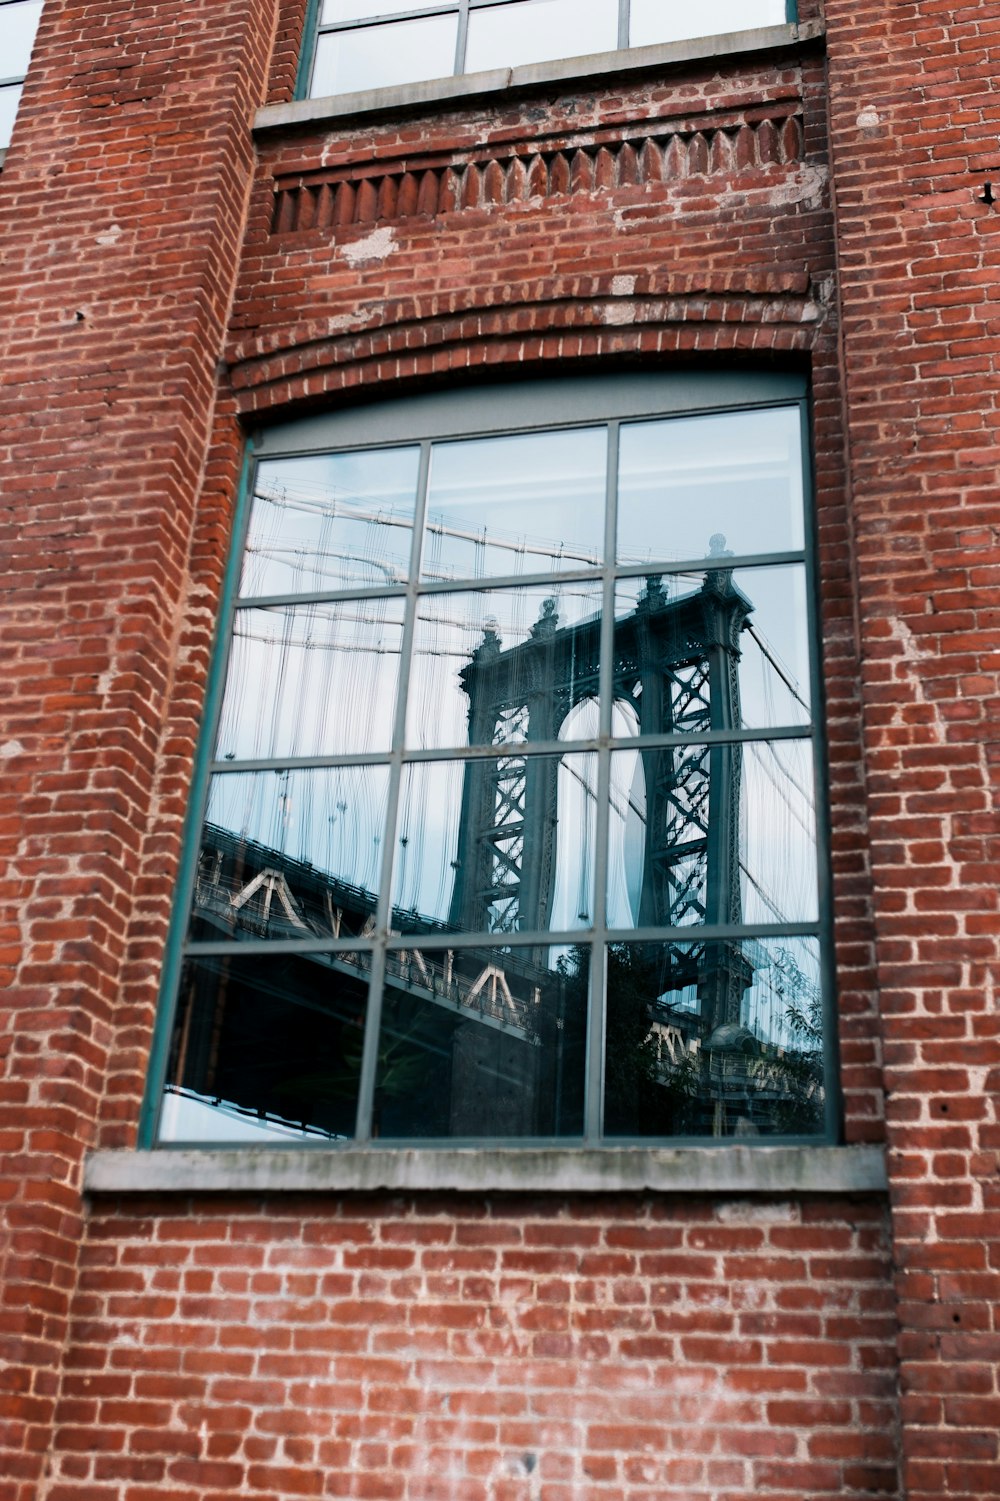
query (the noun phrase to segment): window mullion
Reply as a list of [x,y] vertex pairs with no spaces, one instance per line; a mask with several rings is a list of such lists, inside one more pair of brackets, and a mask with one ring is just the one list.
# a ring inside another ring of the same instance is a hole
[[410,674],[419,589],[420,567],[430,465],[431,445],[427,440],[421,446],[405,614],[400,653],[400,677],[391,751],[387,803],[375,929],[375,943],[369,987],[364,1040],[360,1071],[355,1140],[363,1143],[371,1139],[386,962],[386,947],[391,921],[392,904],[391,900],[395,839],[401,783]]
[[816,562],[818,557],[813,476],[810,409],[806,401],[800,402],[801,462],[806,562],[806,610],[809,630],[808,653],[813,727],[812,760],[815,795],[815,822],[818,908],[821,941],[819,946],[823,1002],[822,1023],[826,1129],[833,1140],[842,1117],[838,1022],[833,941],[832,845],[826,743],[825,680],[823,671],[822,620]]
[[587,1041],[585,1116],[586,1140],[596,1143],[603,1129],[603,1110],[607,956],[606,951],[607,914],[606,909],[610,813],[611,740],[614,684],[615,588],[614,560],[616,551],[619,441],[620,424],[612,421],[608,431],[603,593],[599,677],[599,721],[601,745],[598,754],[597,817],[594,880],[595,927],[590,970],[590,1001]]
[[454,70],[456,75],[462,75],[465,71],[465,63],[467,48],[469,17],[469,0],[460,0],[458,14],[458,23],[456,45],[455,66]]
[[619,0],[618,35],[618,49],[626,49],[630,43],[630,0]]

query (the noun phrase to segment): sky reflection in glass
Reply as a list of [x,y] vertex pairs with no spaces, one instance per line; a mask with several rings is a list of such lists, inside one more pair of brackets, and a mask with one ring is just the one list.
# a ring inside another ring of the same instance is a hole
[[422,575],[426,579],[478,579],[515,574],[545,574],[599,564],[603,556],[606,430],[598,429],[525,435],[443,444],[433,452]]
[[19,0],[19,3],[3,5],[0,9],[0,41],[2,45],[3,57],[0,63],[0,76],[7,77],[23,76],[27,71],[42,10],[43,0]]
[[399,676],[404,603],[397,599],[364,598],[342,602],[237,610],[215,759],[244,760],[378,752],[390,749]]
[[732,556],[796,550],[803,547],[803,505],[800,418],[796,408],[779,408],[766,411],[716,414],[627,425],[622,428],[618,528],[618,556],[621,563],[640,563],[653,556],[680,561],[728,551]]
[[311,92],[313,97],[378,89],[409,82],[448,76],[454,73],[458,22],[456,14],[390,22],[376,26],[320,34],[317,41]]
[[418,0],[323,0],[320,17],[320,24],[326,25],[416,10],[422,8]]
[[264,461],[258,467],[240,585],[241,597],[304,593],[353,587],[385,587],[405,580],[409,574],[419,453],[418,447],[380,450]]
[[618,35],[618,9],[614,0],[520,0],[520,3],[475,8],[470,13],[465,71],[470,73],[499,66],[512,67],[564,57],[567,53],[567,42],[570,37],[573,53],[582,55],[616,50]]
[[700,0],[697,6],[688,5],[682,0],[630,0],[630,46],[640,46],[738,32],[760,27],[782,25],[786,20],[786,0]]

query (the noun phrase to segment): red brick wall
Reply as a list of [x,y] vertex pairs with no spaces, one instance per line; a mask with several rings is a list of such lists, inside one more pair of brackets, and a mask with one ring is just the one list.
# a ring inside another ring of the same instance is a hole
[[[450,1501],[582,1501],[587,1498],[897,1495],[893,1316],[883,1216],[878,1203],[532,1199],[487,1201],[472,1195],[446,1200],[349,1199],[98,1206],[90,1223],[60,1410],[51,1501],[98,1497],[346,1495]],[[879,1139],[881,1110],[867,895],[854,611],[842,469],[842,434],[821,63],[808,52],[781,65],[699,70],[663,86],[632,85],[609,101],[584,90],[539,117],[538,102],[264,140],[227,356],[236,405],[248,419],[448,380],[637,363],[656,369],[694,358],[807,368],[813,380],[831,750],[844,1060],[850,1139]],[[214,617],[209,609],[192,618],[159,770],[150,848],[159,859],[141,892],[149,982],[165,931],[192,745]],[[192,553],[192,592],[208,601],[218,597],[238,458],[226,399]],[[141,1027],[153,1024],[152,990],[136,974],[134,1024],[113,1056],[114,1098],[104,1112],[103,1145],[130,1145],[146,1066]],[[491,163],[532,144],[541,129],[568,167],[562,178],[550,162],[545,194],[514,196]],[[655,121],[686,127],[687,170],[638,144],[631,157],[618,148]],[[723,160],[712,128],[735,119],[754,135]],[[586,174],[575,144],[599,131],[607,152]],[[361,172],[370,183],[337,200],[336,176]],[[448,204],[447,168],[465,171],[464,200]],[[393,209],[372,179],[399,174]],[[301,198],[275,210],[275,181]],[[781,113],[801,118],[800,136],[780,126]]]
[[[303,0],[202,0],[193,8],[48,3],[13,145],[2,173],[0,404],[6,665],[0,731],[10,809],[0,820],[0,970],[6,1024],[0,1049],[0,1501],[210,1501],[353,1495],[410,1501],[567,1501],[897,1495],[891,1261],[899,1298],[903,1444],[910,1501],[1000,1495],[998,1280],[996,757],[997,394],[1000,213],[976,200],[997,162],[1000,25],[984,5],[827,0],[830,48],[675,72],[669,79],[261,138],[255,179],[248,123],[257,102],[289,97]],[[814,398],[841,1025],[849,1139],[881,1139],[886,1046],[894,1246],[876,1201],[380,1199],[100,1203],[85,1217],[76,1185],[86,1145],[133,1145],[239,463],[243,422],[447,380],[695,361],[808,369]],[[530,177],[539,132],[550,154],[543,187]],[[827,194],[827,123],[836,178],[835,217]]]
[[865,1202],[688,1202],[630,1197],[496,1199],[461,1197],[302,1199],[100,1205],[91,1218],[74,1311],[73,1341],[60,1406],[50,1501],[227,1501],[231,1498],[366,1497],[385,1501],[731,1501],[896,1495],[892,1299],[882,1210]]
[[109,1047],[125,1017],[121,1005],[138,883],[155,766],[186,613],[187,554],[212,417],[216,366],[233,286],[252,158],[248,122],[262,97],[275,20],[272,0],[202,0],[194,7],[141,7],[119,0],[95,7],[48,0],[11,148],[0,181],[3,251],[0,286],[0,456],[4,469],[0,544],[6,575],[0,607],[5,654],[0,729],[7,796],[0,831],[0,977],[4,1016],[0,1054],[0,1385],[5,1397],[0,1440],[0,1495],[7,1501],[34,1501],[44,1464],[83,1220],[78,1188],[80,1162],[107,1087]]
[[996,1099],[1000,1071],[998,840],[998,518],[1000,214],[978,200],[987,179],[998,175],[1000,19],[991,5],[828,0],[832,144],[836,181],[853,505],[857,546],[872,860],[900,1309],[905,1473],[910,1498],[982,1498],[1000,1494],[1000,1398],[997,1394],[1000,1192]]

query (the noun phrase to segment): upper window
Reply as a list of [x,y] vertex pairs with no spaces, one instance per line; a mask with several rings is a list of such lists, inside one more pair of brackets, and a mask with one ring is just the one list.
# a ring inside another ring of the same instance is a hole
[[794,17],[794,0],[703,0],[695,7],[678,0],[445,0],[438,4],[420,4],[415,0],[321,0],[307,93],[316,97],[616,50],[781,24]]
[[44,0],[0,0],[0,120],[0,151],[9,145],[14,122]]
[[833,1134],[832,1061],[823,1041],[830,1000],[825,982],[816,654],[801,393],[794,379],[685,377],[579,381],[475,391],[353,411],[267,432],[254,459],[208,745],[210,752],[182,903],[185,932],[171,989],[166,1080],[154,1081],[161,1143],[300,1139],[408,1141],[796,1138]]

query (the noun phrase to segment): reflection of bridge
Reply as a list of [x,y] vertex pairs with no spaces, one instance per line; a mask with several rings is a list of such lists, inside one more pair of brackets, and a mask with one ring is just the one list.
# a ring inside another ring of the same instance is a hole
[[[556,960],[550,944],[504,946],[504,934],[554,931],[560,827],[573,815],[560,805],[566,761],[530,749],[595,735],[575,728],[599,699],[601,619],[562,626],[550,599],[524,641],[507,647],[489,626],[460,674],[469,707],[470,743],[497,753],[466,760],[453,890],[447,922],[412,911],[391,913],[393,945],[385,954],[374,1128],[387,1135],[540,1136],[581,1133],[588,988],[587,943]],[[742,922],[740,843],[741,742],[703,738],[740,729],[739,647],[754,610],[719,554],[698,588],[671,599],[657,576],[647,579],[632,610],[614,623],[611,674],[617,733],[678,737],[678,743],[617,751],[638,767],[632,787],[611,814],[630,825],[628,858],[636,867],[626,927],[683,929],[688,938],[610,956],[608,1070],[655,1055],[651,1133],[727,1134],[738,1120],[751,1131],[788,1092],[777,1048],[762,1043],[743,1025],[744,998],[764,958],[752,942],[698,939],[705,924],[725,930]],[[233,941],[226,956],[194,958],[181,1000],[172,1077],[187,1097],[332,1135],[351,1135],[371,971],[377,894],[227,828],[205,825],[190,934],[193,941]],[[642,997],[628,1037],[612,1018],[616,983]],[[260,940],[300,940],[304,951],[262,956]],[[356,941],[358,949],[306,953],[308,941]],[[448,944],[451,934],[484,934],[481,945]],[[592,805],[597,787],[578,777]],[[245,958],[239,940],[259,943]],[[636,1130],[632,1101],[624,1112]]]
[[[632,920],[642,927],[731,926],[741,922],[739,831],[741,749],[738,743],[704,745],[699,736],[740,728],[739,641],[753,608],[724,567],[709,570],[700,589],[676,599],[667,598],[659,578],[649,578],[634,611],[615,622],[613,678],[614,703],[642,735],[684,734],[690,745],[642,750],[642,806],[632,806],[632,816],[642,824],[642,879]],[[507,650],[490,628],[461,676],[469,702],[470,743],[498,746],[498,759],[467,764],[451,921],[461,931],[543,931],[550,927],[556,877],[559,766],[553,758],[530,758],[520,748],[558,740],[577,708],[597,697],[600,666],[601,618],[560,628],[553,601],[548,601],[528,640]],[[741,1001],[753,973],[720,945],[709,959],[688,947],[674,950],[678,987],[698,983],[703,1024],[709,1029],[739,1020]]]
[[[375,894],[332,879],[305,862],[292,860],[276,851],[209,824],[204,828],[201,861],[195,897],[195,920],[200,938],[343,939],[370,937],[374,930]],[[533,1038],[533,1019],[548,971],[508,954],[502,969],[490,960],[491,950],[420,949],[420,933],[442,933],[448,928],[437,922],[407,914],[407,933],[414,932],[414,947],[387,953],[386,981],[395,990],[526,1039]],[[369,965],[367,951],[314,955],[315,962],[346,976],[356,976]]]
[[[370,948],[324,952],[241,956],[239,940],[365,940],[374,932],[375,895],[223,828],[205,826],[190,936],[196,941],[236,940],[230,954],[197,960],[182,995],[172,1074],[188,1101],[269,1122],[300,1122],[303,1130],[350,1136],[372,959]],[[566,1050],[581,1052],[587,990],[523,949],[499,954],[492,945],[441,947],[444,923],[396,912],[395,927],[405,926],[409,942],[386,953],[377,1104],[383,1130],[392,1131],[395,1109],[416,1112],[423,1132],[470,1137],[490,1132],[555,1134],[571,1092],[580,1088],[579,1069],[567,1083]],[[439,942],[423,948],[420,939],[432,934]]]

